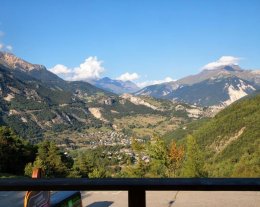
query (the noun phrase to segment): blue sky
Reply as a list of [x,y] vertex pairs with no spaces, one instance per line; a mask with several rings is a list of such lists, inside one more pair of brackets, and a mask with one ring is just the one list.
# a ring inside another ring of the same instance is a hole
[[[254,0],[138,0],[76,0],[36,0],[17,1],[13,0],[0,0],[0,49],[11,51],[18,56],[33,63],[43,64],[53,71],[58,71],[60,76],[69,79],[84,79],[92,76],[96,78],[107,76],[112,78],[131,79],[138,83],[167,79],[178,79],[188,75],[197,73],[207,64],[218,60],[223,56],[229,56],[235,63],[239,63],[243,68],[254,69],[260,69],[260,0]],[[54,68],[58,63],[58,67]]]

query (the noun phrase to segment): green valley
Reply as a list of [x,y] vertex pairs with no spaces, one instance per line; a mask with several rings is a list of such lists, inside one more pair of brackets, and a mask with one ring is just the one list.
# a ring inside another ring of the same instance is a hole
[[[0,172],[3,177],[14,174],[21,176],[30,174],[33,168],[40,167],[45,169],[47,177],[202,177],[260,177],[260,96],[257,91],[248,96],[243,92],[239,93],[232,87],[232,96],[237,95],[243,98],[226,107],[226,105],[219,105],[206,107],[184,103],[174,100],[159,99],[146,95],[123,94],[119,95],[100,89],[86,82],[80,81],[65,81],[49,71],[43,66],[29,63],[8,53],[0,53],[0,154]],[[244,83],[238,80],[232,80],[232,83],[245,87]],[[14,161],[10,164],[8,160]]]

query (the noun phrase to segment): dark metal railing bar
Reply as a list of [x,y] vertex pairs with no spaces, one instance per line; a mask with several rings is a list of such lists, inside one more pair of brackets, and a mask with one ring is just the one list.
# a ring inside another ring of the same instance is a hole
[[62,178],[48,179],[12,179],[0,179],[0,191],[7,191],[48,190],[62,191],[71,190],[101,190],[105,191],[120,190],[130,191],[131,190],[137,190],[141,189],[145,191],[167,191],[171,190],[194,191],[260,191],[260,178],[175,178],[164,179],[154,178],[122,178],[100,179],[87,179],[83,178],[79,179]]

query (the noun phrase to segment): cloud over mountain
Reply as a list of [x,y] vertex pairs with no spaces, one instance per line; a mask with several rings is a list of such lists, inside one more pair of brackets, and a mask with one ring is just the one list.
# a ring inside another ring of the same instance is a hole
[[133,73],[131,74],[127,72],[121,75],[117,78],[116,77],[117,80],[126,81],[132,81],[140,78],[140,77],[137,73]]
[[233,65],[238,65],[240,58],[231,56],[223,56],[216,61],[206,64],[202,69],[207,70],[213,70],[217,68],[222,66]]
[[48,69],[51,71],[51,72],[58,75],[63,74],[67,74],[71,73],[71,71],[67,66],[60,64],[55,65],[53,68]]
[[58,64],[52,68],[48,69],[52,72],[58,75],[63,75],[66,80],[78,81],[81,80],[94,80],[99,79],[101,75],[105,70],[103,66],[102,65],[102,61],[100,60],[95,56],[91,56],[86,59],[85,59],[83,63],[82,63],[77,67],[71,68],[71,69],[64,65],[60,64]]
[[160,80],[154,80],[146,81],[138,83],[137,82],[137,86],[141,88],[151,85],[160,84],[162,83],[174,81],[175,80],[170,77],[165,77],[164,79]]
[[105,70],[102,65],[102,61],[98,60],[96,56],[94,57],[90,56],[92,57],[87,58],[80,66],[73,69],[73,75],[71,78],[71,80],[81,80],[96,79],[100,78],[100,76]]
[[[62,64],[58,64],[51,68],[48,69],[53,73],[62,77],[63,79],[71,81],[81,81],[79,80],[87,81],[89,82],[98,80],[102,78],[102,74],[105,72],[105,68],[103,66],[103,61],[98,59],[96,56],[91,56],[87,58],[86,58],[83,63],[81,63],[78,67],[70,68]],[[164,79],[158,80],[147,80],[142,82],[139,80],[138,84],[136,80],[137,80],[142,77],[137,73],[135,72],[132,73],[126,72],[116,78],[116,80],[125,82],[128,81],[135,81],[135,83],[138,87],[142,88],[148,86],[148,85],[161,84],[161,83],[174,81],[175,80],[170,77],[165,77]]]

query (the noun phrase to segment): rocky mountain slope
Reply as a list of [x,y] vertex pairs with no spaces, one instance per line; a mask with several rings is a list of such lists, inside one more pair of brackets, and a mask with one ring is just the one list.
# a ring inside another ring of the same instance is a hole
[[[91,128],[98,128],[105,127],[111,130],[116,130],[128,134],[136,133],[143,135],[150,135],[152,132],[152,128],[148,132],[143,134],[141,129],[152,127],[156,127],[160,133],[164,133],[177,127],[184,122],[188,122],[192,120],[211,115],[206,109],[199,107],[176,103],[165,100],[158,100],[153,98],[147,97],[138,98],[131,95],[127,95],[119,96],[113,93],[102,90],[88,83],[79,81],[71,82],[65,81],[49,71],[43,66],[29,63],[17,57],[12,54],[0,52],[0,123],[3,125],[9,125],[21,136],[37,142],[37,140],[48,137],[57,139],[62,134],[65,140],[73,133],[78,137],[77,133],[81,133]],[[140,120],[144,117],[149,117],[146,121],[138,124],[130,125],[135,120]],[[151,115],[154,118],[150,119]]]
[[245,96],[252,93],[256,90],[260,88],[260,71],[243,70],[237,65],[228,65],[219,67],[213,70],[202,70],[199,74],[186,77],[177,81],[173,82],[149,86],[135,93],[135,95],[148,95],[153,97],[166,99],[179,101],[184,102],[190,104],[204,106],[220,106],[224,107]]

